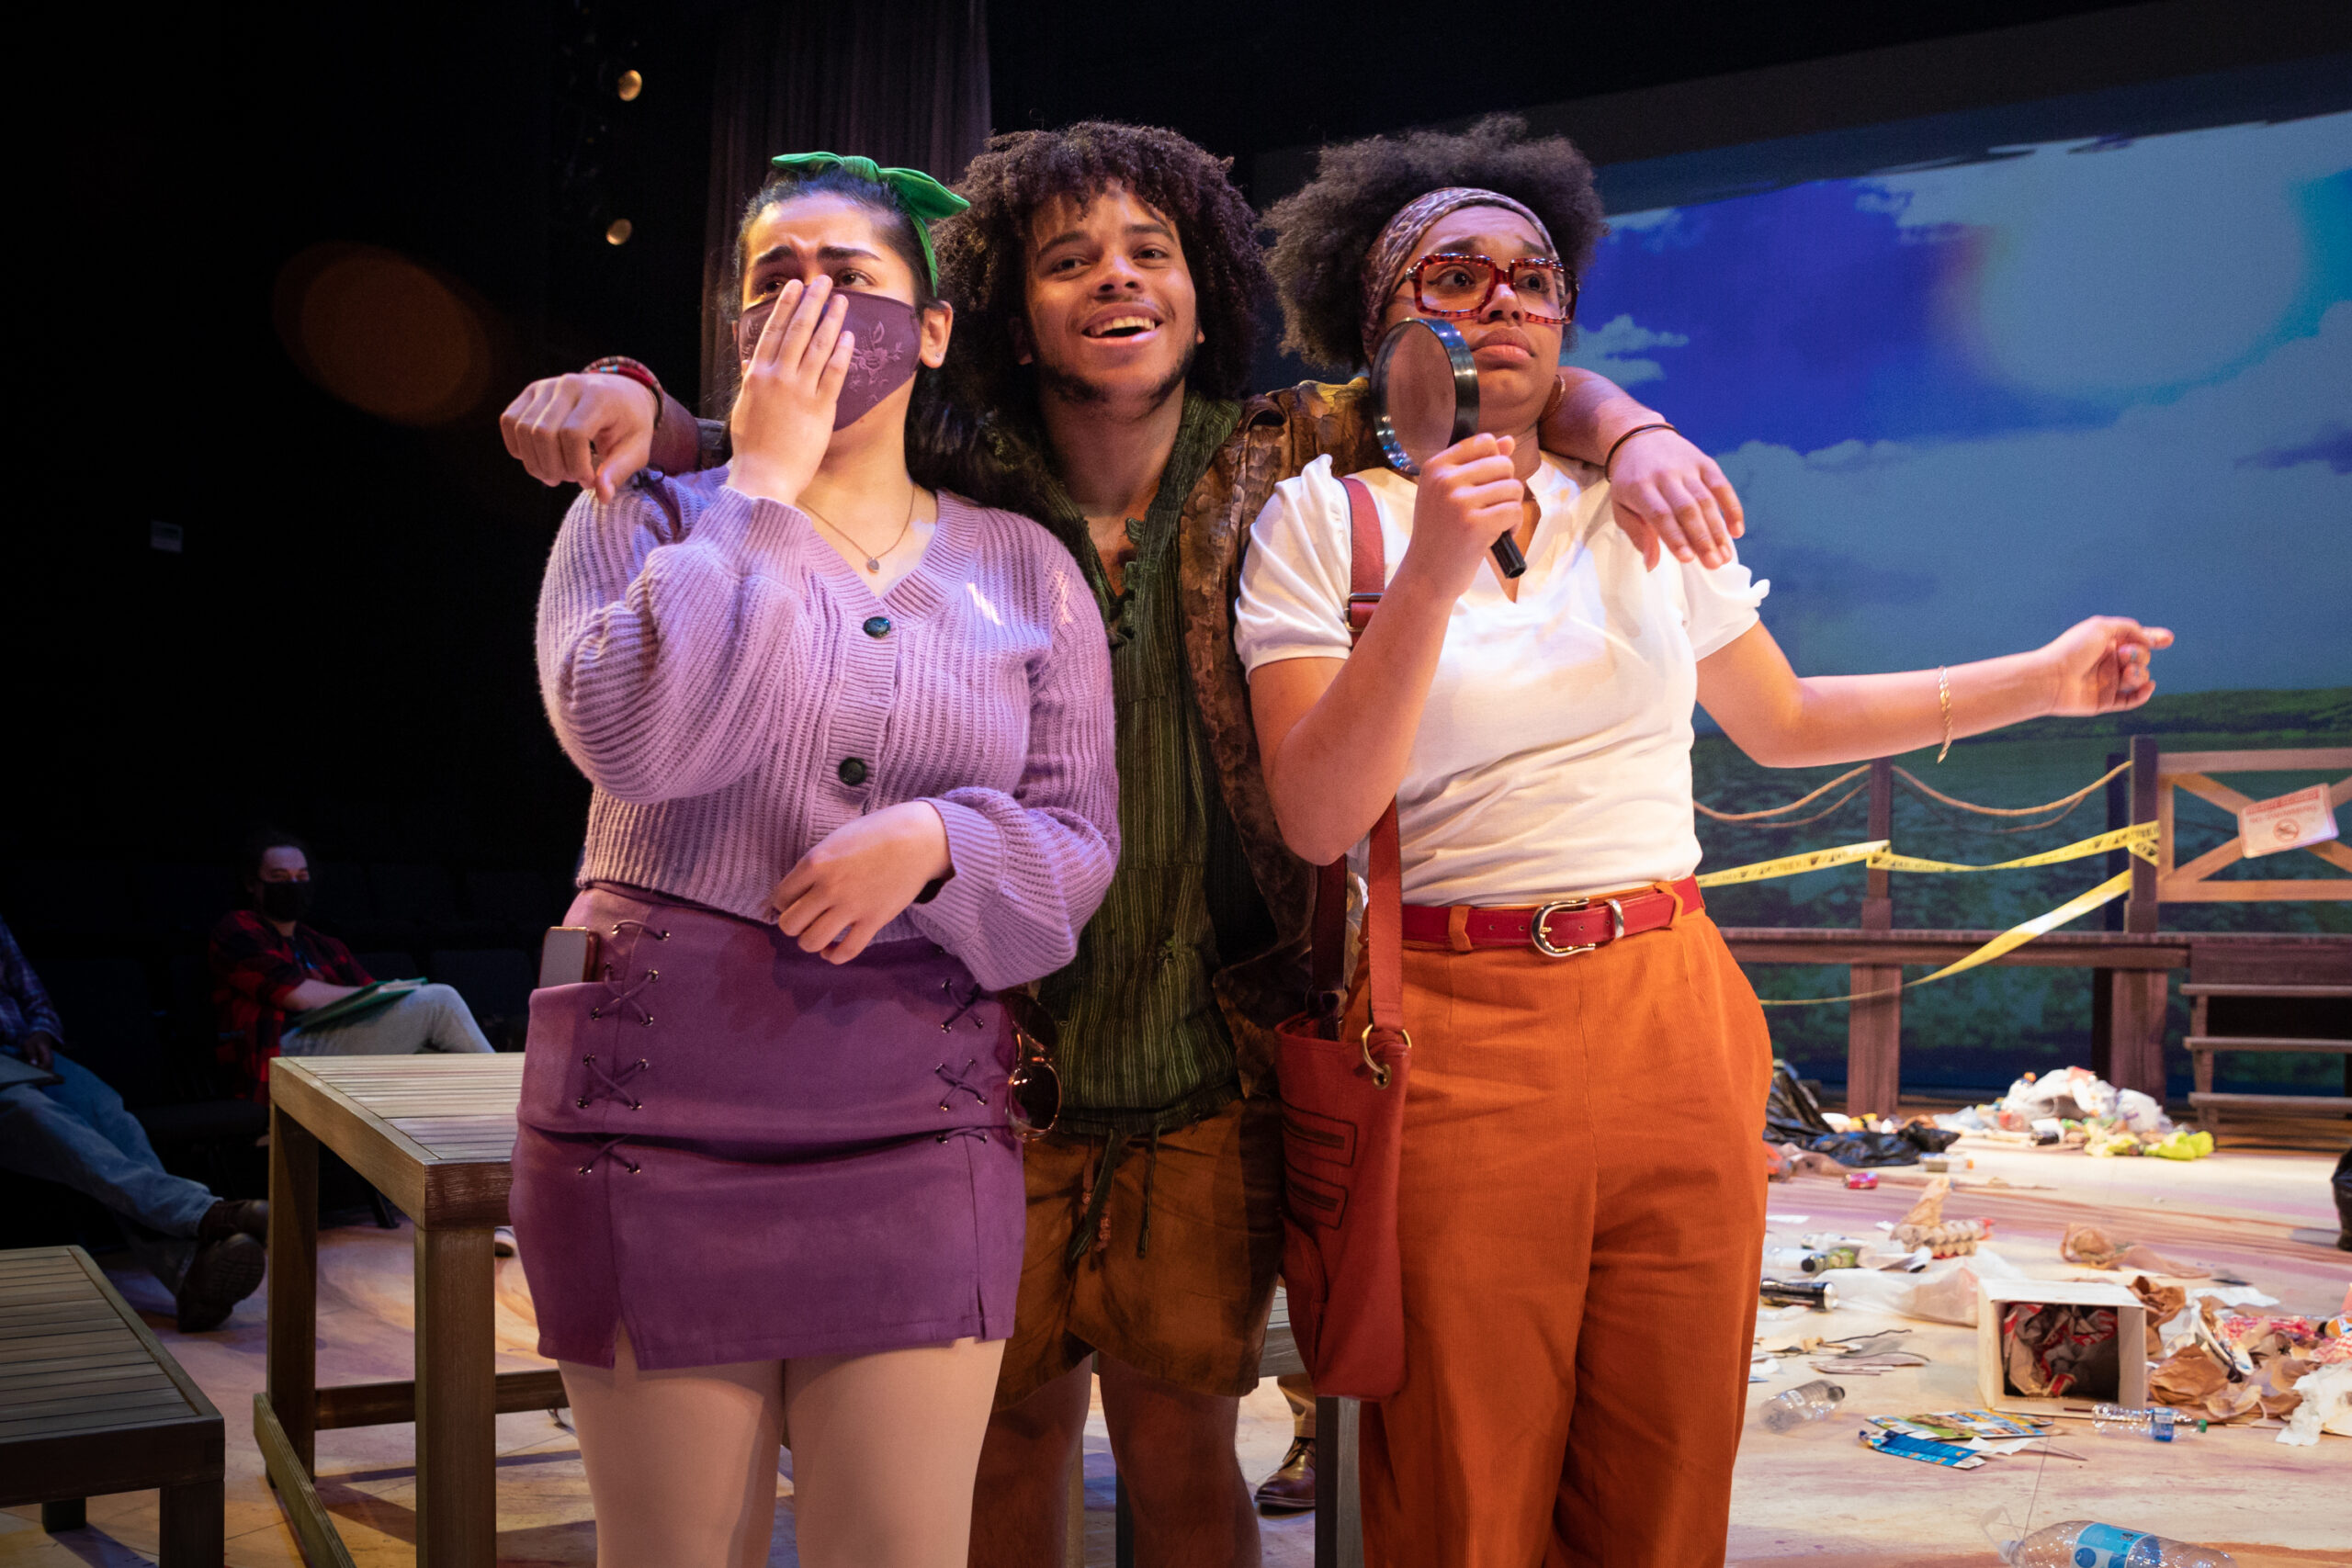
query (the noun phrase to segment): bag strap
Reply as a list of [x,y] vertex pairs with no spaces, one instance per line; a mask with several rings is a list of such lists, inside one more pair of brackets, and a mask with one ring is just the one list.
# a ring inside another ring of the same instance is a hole
[[[1372,831],[1368,847],[1367,896],[1363,930],[1369,980],[1372,1023],[1376,1032],[1403,1039],[1401,958],[1401,849],[1396,807],[1392,799]],[[1311,1010],[1325,1038],[1336,1040],[1345,997],[1341,987],[1345,944],[1346,860],[1344,856],[1320,869],[1313,933]],[[1351,644],[1360,640],[1382,598],[1385,579],[1385,543],[1377,510],[1367,485],[1351,476],[1342,479],[1351,515],[1351,591],[1346,604]]]

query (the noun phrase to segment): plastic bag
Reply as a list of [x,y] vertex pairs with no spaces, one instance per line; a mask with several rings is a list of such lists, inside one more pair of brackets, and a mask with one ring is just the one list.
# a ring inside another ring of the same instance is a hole
[[[1766,1108],[1764,1137],[1774,1144],[1795,1144],[1800,1149],[1825,1154],[1846,1167],[1915,1165],[1922,1153],[1919,1143],[1905,1134],[1915,1130],[1906,1128],[1904,1134],[1836,1130],[1829,1125],[1819,1106],[1786,1061],[1776,1060]],[[1923,1134],[1940,1135],[1933,1129],[1921,1128]]]

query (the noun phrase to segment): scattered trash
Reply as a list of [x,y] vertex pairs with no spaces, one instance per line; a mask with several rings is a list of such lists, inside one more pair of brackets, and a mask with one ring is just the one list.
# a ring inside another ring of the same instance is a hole
[[1857,1434],[1865,1445],[1878,1451],[1899,1457],[1964,1470],[1980,1468],[1984,1462],[1983,1456],[1964,1447],[1884,1430],[1864,1428]]
[[1804,1305],[1820,1313],[1835,1310],[1838,1303],[1838,1295],[1835,1288],[1826,1280],[1816,1279],[1794,1280],[1767,1279],[1759,1283],[1760,1299],[1779,1304]]
[[1951,1190],[1949,1177],[1939,1176],[1930,1181],[1921,1198],[1890,1231],[1895,1243],[1906,1252],[1926,1247],[1933,1258],[1971,1255],[1991,1233],[1990,1221],[1944,1221],[1941,1207]]
[[1874,1190],[1878,1185],[1878,1178],[1874,1173],[1867,1171],[1858,1171],[1847,1175],[1845,1184],[1849,1190]]
[[2092,1521],[2072,1520],[2045,1527],[2022,1539],[2001,1543],[2002,1561],[2014,1568],[2236,1568],[2235,1560],[2227,1552]]
[[2007,1415],[1979,1408],[1917,1415],[1904,1418],[1872,1417],[1872,1421],[1894,1429],[1919,1428],[1913,1434],[1959,1443],[1973,1438],[2009,1439],[2041,1436],[2055,1425],[2051,1418],[2028,1415]]
[[2315,1446],[2322,1431],[2352,1436],[2352,1361],[2336,1361],[2299,1379],[2291,1390],[2301,1397],[2278,1440],[2290,1446]]
[[[2299,1418],[2312,1376],[2352,1364],[2352,1337],[2341,1332],[2335,1321],[2227,1312],[2220,1298],[2251,1292],[2187,1292],[2186,1306],[2159,1331],[2166,1353],[2150,1373],[2150,1396],[2160,1404],[2194,1412],[2214,1423]],[[2162,1311],[2171,1299],[2152,1288],[2142,1295],[2158,1301],[2151,1311]],[[2335,1385],[2318,1383],[2323,1392]]]
[[2086,1382],[2112,1387],[2120,1354],[2118,1315],[2113,1307],[2073,1303],[2020,1302],[2007,1304],[1998,1327],[2008,1391],[2030,1397],[2057,1397]]
[[2145,1351],[2147,1309],[2140,1296],[2120,1285],[2096,1280],[2016,1280],[1980,1286],[1978,1389],[1981,1403],[2000,1410],[2029,1409],[2055,1414],[2065,1395],[2083,1402],[2105,1400],[2130,1406],[2150,1404]]
[[1940,1152],[1955,1137],[1931,1126],[1908,1127],[1896,1131],[1879,1130],[1874,1122],[1826,1114],[1786,1061],[1776,1061],[1765,1111],[1763,1135],[1767,1143],[1786,1151],[1787,1147],[1829,1156],[1843,1167],[1916,1165],[1923,1152]]
[[2068,1261],[2098,1269],[2133,1269],[2144,1273],[2178,1278],[2206,1278],[2212,1271],[2201,1264],[2173,1258],[2142,1244],[2111,1240],[2104,1232],[2086,1224],[2077,1223],[2068,1225],[2061,1244],[2061,1256]]
[[2101,1436],[2137,1437],[2168,1444],[2177,1438],[2201,1435],[2209,1425],[2203,1418],[2183,1423],[2173,1409],[2165,1406],[2133,1407],[2103,1402],[2091,1407],[2094,1430]]
[[1853,1268],[1859,1264],[1860,1250],[1855,1245],[1842,1245],[1818,1249],[1808,1247],[1766,1248],[1763,1258],[1764,1267],[1779,1269],[1792,1269],[1810,1276],[1831,1269]]
[[2085,1067],[2071,1067],[2044,1075],[2028,1074],[2015,1081],[2002,1100],[1931,1118],[1936,1127],[1953,1134],[1968,1134],[1996,1142],[2080,1148],[2095,1157],[2150,1155],[2171,1159],[2194,1159],[2212,1153],[2211,1134],[2177,1132],[2156,1100],[2137,1090],[2117,1089]]
[[1788,1432],[1800,1426],[1826,1417],[1845,1398],[1844,1388],[1823,1380],[1813,1380],[1770,1397],[1758,1407],[1758,1422],[1768,1430],[1777,1434]]
[[1842,1303],[1849,1307],[1967,1326],[1976,1325],[1980,1282],[1988,1278],[2007,1282],[2021,1279],[2021,1271],[1997,1253],[1981,1251],[1964,1259],[1951,1259],[1915,1274],[1864,1269],[1834,1271],[1817,1278],[1833,1283]]
[[2215,1145],[2211,1134],[2202,1131],[2186,1133],[2176,1130],[2158,1141],[2144,1143],[2139,1152],[2148,1156],[2182,1161],[2202,1158],[2212,1154]]

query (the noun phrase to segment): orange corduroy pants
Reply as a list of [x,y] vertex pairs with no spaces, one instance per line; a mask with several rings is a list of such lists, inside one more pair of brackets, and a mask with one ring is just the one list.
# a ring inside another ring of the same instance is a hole
[[[1671,926],[1561,960],[1527,949],[1407,949],[1405,1016],[1412,1040],[1399,1213],[1407,1363],[1399,1393],[1362,1411],[1362,1489],[1367,1563],[1380,1568],[1716,1568],[1724,1562],[1733,1466],[1742,1429],[1764,1223],[1765,1178],[1758,1143],[1771,1052],[1760,1008],[1712,920],[1686,912]],[[1365,1021],[1359,994],[1348,1038]]]

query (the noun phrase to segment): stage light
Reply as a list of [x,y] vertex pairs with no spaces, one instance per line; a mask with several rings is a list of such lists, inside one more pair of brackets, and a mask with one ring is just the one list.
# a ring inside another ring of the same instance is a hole
[[614,220],[605,231],[605,237],[609,244],[618,246],[627,243],[633,235],[633,223],[628,219],[621,218]]
[[617,96],[623,102],[632,102],[639,96],[643,89],[643,79],[641,73],[633,68],[621,72],[616,84]]
[[[423,426],[444,424],[471,413],[491,389],[492,360],[488,310],[461,282],[380,247],[335,243],[311,247],[289,262],[277,279],[274,311],[280,334],[297,365],[315,382],[346,402],[395,423]],[[151,543],[160,550],[173,547],[151,532]]]

